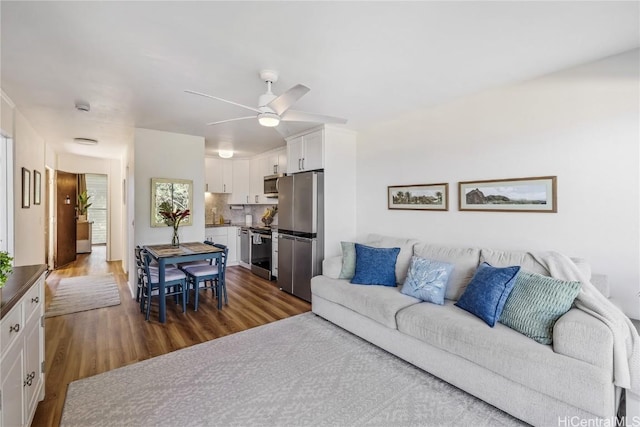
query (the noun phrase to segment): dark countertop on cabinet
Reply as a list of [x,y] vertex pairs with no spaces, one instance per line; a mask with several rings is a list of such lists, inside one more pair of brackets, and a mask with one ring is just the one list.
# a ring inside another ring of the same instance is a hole
[[32,286],[47,268],[45,264],[13,267],[13,271],[1,291],[2,298],[0,302],[0,320],[4,317],[20,299]]

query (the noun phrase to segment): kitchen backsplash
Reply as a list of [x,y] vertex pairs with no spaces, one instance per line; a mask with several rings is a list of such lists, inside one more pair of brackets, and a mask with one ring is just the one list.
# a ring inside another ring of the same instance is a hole
[[[219,223],[220,214],[226,220],[231,220],[231,223],[245,223],[245,216],[249,214],[252,215],[253,223],[257,224],[267,208],[274,206],[272,205],[244,205],[242,209],[231,209],[227,202],[229,195],[225,194],[219,194],[205,193],[205,224]],[[277,226],[278,215],[276,214],[273,224]]]

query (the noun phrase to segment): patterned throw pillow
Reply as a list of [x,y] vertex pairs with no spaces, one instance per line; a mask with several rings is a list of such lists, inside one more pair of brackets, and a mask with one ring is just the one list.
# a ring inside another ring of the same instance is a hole
[[338,278],[341,279],[352,279],[355,273],[356,260],[355,243],[353,242],[341,242],[342,250],[342,268]]
[[406,280],[401,291],[404,294],[429,302],[441,305],[444,305],[444,298],[448,280],[453,269],[453,265],[448,263],[413,256]]
[[376,285],[391,286],[396,287],[396,282],[395,267],[400,248],[375,248],[355,243],[356,255],[356,261],[355,274],[351,281],[352,284]]
[[552,344],[553,336],[553,327],[558,318],[564,314],[570,309],[582,286],[580,282],[565,281],[525,271],[521,271],[516,279],[514,287],[506,302],[499,321],[505,325],[525,335],[542,344]]
[[520,268],[519,266],[512,266],[504,268],[493,267],[486,263],[482,263],[478,268],[467,288],[455,305],[471,313],[485,321],[489,326],[493,327],[500,317],[506,301],[513,287]]

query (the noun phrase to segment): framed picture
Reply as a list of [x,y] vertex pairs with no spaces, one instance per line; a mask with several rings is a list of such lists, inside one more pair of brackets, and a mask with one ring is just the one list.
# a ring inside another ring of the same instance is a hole
[[439,184],[420,184],[414,185],[388,186],[388,209],[415,210],[431,210],[448,211],[448,183],[441,183]]
[[30,197],[31,187],[30,180],[31,176],[29,170],[23,167],[22,168],[22,208],[30,208]]
[[[192,213],[193,209],[193,180],[176,179],[152,178],[151,180],[152,184],[151,193],[152,198],[151,203],[151,227],[166,227],[167,225],[160,213],[160,205],[164,202],[169,203],[174,210],[178,209],[182,210],[189,209]],[[193,215],[189,215],[186,219],[181,222],[179,226],[189,226],[193,224]]]
[[38,170],[34,170],[34,197],[33,201],[34,205],[40,205],[41,203],[41,174]]
[[557,212],[557,176],[545,176],[543,177],[517,178],[493,180],[459,182],[459,211],[498,211],[521,212],[538,212],[553,213]]

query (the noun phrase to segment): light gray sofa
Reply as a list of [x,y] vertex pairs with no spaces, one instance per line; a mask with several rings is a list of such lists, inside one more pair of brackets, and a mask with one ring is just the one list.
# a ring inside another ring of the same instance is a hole
[[[338,279],[342,265],[342,257],[324,259],[323,275],[312,278],[312,312],[465,391],[526,422],[537,426],[558,425],[559,420],[569,420],[576,415],[582,419],[610,418],[616,416],[621,390],[613,384],[613,336],[605,324],[575,307],[560,318],[553,327],[553,345],[543,345],[500,323],[491,328],[484,321],[453,305],[463,292],[479,264],[484,261],[494,266],[521,265],[523,269],[542,274],[547,273],[524,252],[471,248],[452,248],[424,243],[416,240],[371,235],[365,244],[380,247],[401,247],[395,268],[398,283],[404,283],[412,255],[448,262],[455,265],[447,288],[445,304],[441,306],[416,299],[401,293],[399,287],[355,285],[344,279]],[[573,260],[600,290],[606,294],[606,277],[591,275],[590,267],[584,261]]]

